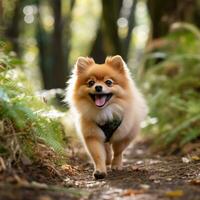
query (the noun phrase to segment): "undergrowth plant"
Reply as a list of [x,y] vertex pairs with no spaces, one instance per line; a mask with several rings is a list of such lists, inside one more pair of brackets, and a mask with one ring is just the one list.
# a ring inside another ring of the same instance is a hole
[[143,69],[141,73],[143,82],[143,86],[148,98],[150,110],[149,117],[145,125],[146,127],[145,131],[152,136],[154,136],[155,144],[160,147],[176,147],[173,149],[181,148],[186,144],[197,140],[200,136],[200,42],[199,44],[200,36],[200,32],[194,26],[187,24],[176,24],[175,27],[170,34],[166,37],[157,41],[153,48],[147,55],[146,61]]
[[53,149],[58,152],[63,152],[63,130],[58,120],[58,119],[52,117],[51,114],[53,108],[37,97],[32,89],[30,84],[25,75],[20,67],[20,65],[23,63],[14,56],[12,52],[5,52],[3,48],[0,49],[0,156],[7,158],[11,155],[13,160],[22,153],[30,157],[34,157],[34,153],[37,147],[38,142],[43,143],[47,145]]

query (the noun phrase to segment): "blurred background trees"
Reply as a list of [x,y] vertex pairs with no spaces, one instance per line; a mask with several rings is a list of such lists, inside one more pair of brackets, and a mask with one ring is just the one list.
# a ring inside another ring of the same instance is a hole
[[178,21],[181,22],[186,22],[193,23],[198,26],[200,25],[199,19],[200,15],[199,8],[200,7],[199,3],[200,3],[198,0],[186,0],[182,1],[176,0],[172,1],[172,0],[167,1],[157,0],[148,0],[147,3],[148,9],[152,24],[152,37],[154,38],[158,38],[164,36],[169,32],[170,26],[174,23]]
[[[198,141],[200,134],[199,130],[200,126],[199,107],[198,103],[200,87],[199,82],[200,70],[199,44],[200,34],[199,30],[200,24],[200,0],[170,0],[166,1],[160,0],[52,0],[0,0],[0,27],[1,55],[0,66],[5,68],[7,62],[13,61],[10,57],[17,56],[22,62],[11,62],[11,70],[15,67],[21,71],[30,82],[35,90],[58,88],[64,89],[71,70],[78,56],[92,56],[97,63],[103,63],[106,56],[120,54],[124,58],[147,97],[150,108],[149,117],[143,125],[146,132],[162,141],[164,146],[174,144],[174,150],[189,143]],[[13,85],[20,81],[13,79]],[[4,97],[0,91],[0,100]],[[2,88],[4,92],[8,89]]]
[[[121,54],[127,62],[128,54],[131,45],[132,33],[135,23],[135,13],[137,0],[116,1],[112,0],[106,1],[80,1],[72,0],[65,2],[61,0],[42,1],[36,0],[31,0],[27,1],[21,0],[1,2],[2,17],[1,18],[1,36],[9,41],[12,49],[21,57],[28,55],[27,49],[23,46],[30,46],[35,48],[34,56],[35,64],[39,66],[42,78],[42,84],[45,89],[58,88],[65,88],[66,79],[75,60],[78,55],[91,55],[97,62],[102,63],[107,55]],[[82,27],[76,23],[80,21],[83,16],[85,18],[83,24],[86,24],[86,27]],[[72,42],[74,46],[75,50],[71,50]],[[83,40],[88,41],[85,46]],[[33,51],[29,51],[29,55],[33,54]]]
[[[157,39],[164,36],[169,33],[171,25],[176,22],[186,22],[194,24],[198,27],[200,26],[199,1],[197,0],[174,1],[150,0],[145,1],[143,0],[102,0],[88,1],[70,0],[66,2],[59,0],[53,0],[49,1],[45,0],[31,0],[25,1],[23,0],[5,1],[0,0],[1,22],[1,38],[7,39],[11,45],[11,49],[17,53],[20,57],[31,55],[35,65],[38,66],[41,73],[43,88],[47,89],[56,88],[64,88],[66,79],[75,60],[78,55],[90,55],[98,62],[102,63],[107,55],[121,54],[126,62],[133,57],[134,52],[129,56],[131,49],[136,48],[139,36],[145,45],[147,38]],[[27,62],[32,63],[27,57]],[[152,27],[148,35],[150,26]],[[143,39],[141,35],[146,35]],[[27,47],[30,47],[28,51]]]
[[[114,55],[118,54],[123,56],[123,57],[126,62],[128,58],[128,52],[131,40],[131,36],[133,28],[135,24],[135,17],[134,13],[136,8],[137,0],[131,1],[121,1],[123,0],[116,1],[112,0],[106,1],[107,0],[102,0],[102,12],[97,33],[90,54],[96,61],[101,63],[104,62],[106,55]],[[119,28],[126,30],[121,30],[121,34]]]

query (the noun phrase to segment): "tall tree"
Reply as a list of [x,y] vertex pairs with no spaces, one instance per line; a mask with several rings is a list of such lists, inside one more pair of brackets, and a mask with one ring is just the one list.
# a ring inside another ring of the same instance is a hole
[[128,23],[128,29],[126,37],[122,39],[122,50],[121,54],[126,62],[128,59],[128,55],[131,42],[132,36],[132,31],[135,25],[135,13],[137,2],[137,0],[133,0],[132,5],[131,5],[129,13],[127,17]]
[[161,0],[148,0],[147,2],[149,13],[151,18],[152,26],[152,37],[153,39],[161,37],[167,34],[170,28],[171,24],[177,21],[188,22],[193,22],[197,24],[198,22],[200,24],[198,20],[194,20],[196,19],[194,18],[199,19],[199,9],[199,4],[198,0],[186,0],[182,1],[176,0],[169,0],[165,1]]
[[2,26],[3,22],[3,4],[2,0],[0,0],[0,26]]
[[97,33],[96,38],[94,41],[91,51],[90,56],[94,58],[97,62],[102,63],[105,59],[106,55],[119,54],[121,54],[121,48],[118,33],[117,21],[120,15],[120,11],[122,6],[122,0],[117,1],[111,0],[102,0],[102,15],[100,20],[99,27]]
[[13,49],[19,56],[20,52],[19,43],[20,27],[21,11],[23,3],[24,0],[16,0],[15,3],[12,17],[10,23],[8,24],[5,32],[5,36],[9,39],[13,47]]
[[65,15],[63,17],[63,44],[64,60],[64,64],[67,76],[68,75],[69,75],[71,70],[70,69],[69,62],[69,58],[71,50],[71,45],[72,39],[71,41],[72,35],[71,28],[72,15],[73,11],[76,1],[77,0],[71,0],[70,2],[69,0],[69,5]]
[[41,15],[40,10],[41,12],[40,5],[40,1],[38,0],[36,3],[37,7],[38,7],[36,31],[36,37],[39,53],[39,57],[38,59],[42,77],[43,83],[43,87],[46,89],[51,89],[53,86],[52,79],[53,79],[52,75],[53,73],[51,64],[52,62],[52,58],[50,53],[51,49],[49,48],[50,38],[50,34],[44,29],[41,18]]
[[64,67],[64,62],[63,41],[63,31],[62,12],[62,1],[60,0],[51,0],[52,4],[54,19],[54,28],[52,38],[52,48],[53,64],[53,68],[52,73],[53,71],[53,77],[52,82],[53,80],[53,86],[56,88],[64,88],[67,74],[66,73],[67,69],[65,65]]
[[137,0],[132,0],[132,3],[130,8],[128,8],[129,12],[126,18],[128,22],[128,30],[127,34],[125,38],[120,38],[118,24],[117,26],[117,21],[120,17],[124,17],[125,16],[121,16],[121,11],[123,7],[123,0],[117,0],[119,1],[111,0],[102,0],[102,14],[96,36],[93,45],[91,49],[90,56],[94,58],[97,62],[101,63],[104,62],[106,56],[108,55],[121,54],[126,61],[128,56],[128,51],[131,39],[131,34],[135,23],[134,22],[134,16]]
[[[46,32],[41,21],[40,8],[38,14],[38,20],[36,32],[39,51],[39,63],[43,79],[45,89],[58,88],[66,88],[66,78],[69,74],[69,69],[68,64],[70,49],[70,44],[71,34],[70,27],[72,11],[76,0],[71,0],[69,3],[69,9],[67,14],[63,16],[62,11],[62,0],[51,0],[50,4],[52,8],[54,20],[54,24],[52,33]],[[40,1],[37,1],[37,6],[40,7]]]

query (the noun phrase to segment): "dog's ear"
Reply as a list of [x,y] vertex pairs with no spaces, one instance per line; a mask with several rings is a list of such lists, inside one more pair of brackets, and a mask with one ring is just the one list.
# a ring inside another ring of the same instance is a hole
[[87,67],[95,63],[95,62],[92,58],[86,57],[78,57],[78,58],[75,65],[76,71],[78,74],[82,73]]
[[125,63],[120,55],[117,55],[112,57],[110,56],[106,58],[105,63],[113,67],[114,69],[119,71],[120,72],[124,72]]

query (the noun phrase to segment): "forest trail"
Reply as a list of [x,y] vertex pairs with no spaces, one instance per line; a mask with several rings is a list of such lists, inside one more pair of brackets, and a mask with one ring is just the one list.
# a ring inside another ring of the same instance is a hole
[[200,162],[198,159],[188,160],[179,156],[162,156],[150,153],[148,149],[148,144],[143,142],[138,142],[126,151],[124,158],[124,167],[122,171],[108,171],[108,176],[102,180],[94,180],[92,177],[92,166],[84,157],[73,152],[67,164],[62,166],[62,171],[51,168],[57,172],[52,175],[50,175],[48,170],[39,166],[28,166],[23,172],[14,172],[17,174],[4,174],[4,176],[0,174],[0,200],[55,200],[82,199],[97,200],[101,199],[108,200],[126,200],[130,199],[139,200],[168,200],[172,199],[181,200],[200,200]]

